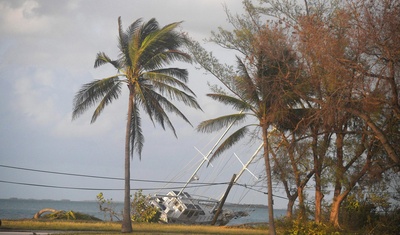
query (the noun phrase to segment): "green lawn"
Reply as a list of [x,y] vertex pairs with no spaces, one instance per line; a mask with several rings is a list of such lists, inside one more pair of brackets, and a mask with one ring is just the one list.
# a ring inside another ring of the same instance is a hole
[[[0,229],[9,231],[12,230],[37,231],[41,230],[58,231],[67,231],[69,235],[74,234],[70,232],[76,231],[79,235],[86,234],[120,234],[121,224],[114,222],[103,222],[75,221],[67,220],[63,221],[57,220],[3,220]],[[250,228],[237,228],[221,226],[219,227],[213,226],[187,225],[165,224],[150,224],[146,223],[138,224],[134,223],[133,226],[133,234],[142,234],[140,235],[149,234],[196,234],[247,234],[268,234],[267,228],[256,228],[258,229]]]

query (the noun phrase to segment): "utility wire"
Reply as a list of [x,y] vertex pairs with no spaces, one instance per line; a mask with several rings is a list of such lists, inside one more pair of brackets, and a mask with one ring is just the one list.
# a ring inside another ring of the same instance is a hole
[[[59,172],[43,170],[34,169],[30,168],[17,167],[13,166],[5,165],[0,164],[0,167],[12,169],[22,170],[27,171],[44,173],[51,174],[63,175],[80,177],[93,178],[97,179],[118,180],[124,180],[124,178],[118,177],[98,176],[94,175],[80,174],[73,173]],[[187,182],[178,182],[180,181],[174,182],[162,180],[152,180],[134,179],[130,179],[130,181],[137,182],[159,183],[171,183],[180,184],[184,184]],[[209,183],[205,183],[191,182],[191,184],[202,185],[209,185]],[[220,183],[216,183],[219,184],[228,184],[228,182],[222,182]]]
[[[77,187],[60,186],[48,185],[40,184],[26,183],[10,181],[0,180],[0,183],[5,183],[17,185],[31,186],[38,187],[52,188],[63,189],[77,190],[96,191],[122,191],[125,189],[111,188],[97,188]],[[215,186],[225,184],[229,184],[227,183],[210,183],[212,184],[197,185],[193,185],[186,187],[188,188],[192,188],[210,186]],[[153,187],[155,188],[134,188],[130,190],[144,190],[142,191],[151,190],[157,190],[161,188],[159,188]],[[181,187],[170,187],[166,189],[168,189],[172,190],[177,189],[181,189]]]
[[[100,179],[115,180],[124,180],[124,178],[116,177],[101,176],[82,174],[71,173],[42,170],[20,167],[6,165],[0,164],[0,167],[19,170],[51,174],[71,176],[80,177]],[[108,188],[102,189],[95,188],[75,187],[58,186],[38,184],[17,182],[0,180],[0,182],[5,183],[19,185],[31,186],[40,187],[54,188],[63,189],[81,190],[100,191],[121,191],[125,189]],[[190,188],[196,188],[208,186],[225,185],[229,184],[229,182],[206,183],[192,182]],[[158,180],[129,179],[134,182],[159,183],[167,183],[184,184],[187,182],[181,182],[177,181],[175,182]],[[239,184],[236,183],[236,185],[241,186],[260,193],[266,194],[268,193],[254,188],[255,186]],[[162,188],[142,188],[140,189],[131,189],[134,190],[159,190]],[[168,189],[172,190],[177,189],[181,189],[181,187],[165,187],[162,189]],[[279,196],[274,195],[275,197],[279,197]],[[285,199],[288,198],[280,197]]]

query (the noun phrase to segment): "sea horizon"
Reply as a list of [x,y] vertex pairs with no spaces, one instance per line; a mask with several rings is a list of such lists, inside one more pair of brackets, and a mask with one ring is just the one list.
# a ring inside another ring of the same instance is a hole
[[[56,210],[77,212],[87,214],[98,218],[107,221],[109,220],[109,215],[101,211],[96,200],[73,201],[68,199],[62,199],[58,200],[54,199],[28,199],[13,197],[6,199],[0,199],[0,219],[32,219],[36,213],[45,208],[51,208]],[[238,211],[243,211],[248,213],[248,216],[232,220],[229,224],[263,223],[268,221],[268,210],[266,205],[246,204],[238,204],[226,203],[225,205],[229,210]],[[123,207],[123,202],[113,201],[114,212],[122,213]],[[284,216],[287,210],[274,208],[275,215],[273,216],[276,218]]]
[[[10,197],[8,198],[0,198],[0,200],[22,200],[41,201],[53,201],[78,202],[96,202],[97,204],[97,200],[91,199],[93,200],[87,199],[88,200],[80,199],[82,200],[63,199],[51,199],[47,198],[47,199],[28,198]],[[230,205],[235,205],[252,206],[265,207],[269,207],[265,204],[261,204],[257,203],[258,204],[246,203],[241,203],[225,202],[225,204]],[[123,203],[123,201],[115,200],[111,201],[114,203]],[[275,208],[273,209],[283,210],[286,208]]]

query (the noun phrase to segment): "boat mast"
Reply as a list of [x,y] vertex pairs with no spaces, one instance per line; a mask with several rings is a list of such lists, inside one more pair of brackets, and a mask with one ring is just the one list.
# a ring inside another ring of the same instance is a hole
[[[177,196],[178,196],[185,190],[187,186],[193,179],[202,166],[206,161],[209,161],[209,157],[221,141],[222,140],[233,125],[236,122],[234,121],[233,121],[224,132],[211,149],[204,157],[203,155],[203,159],[199,165],[180,191]],[[241,110],[239,114],[241,114],[243,113],[243,109],[242,112]]]
[[[264,144],[262,143],[261,143],[257,150],[256,150],[252,156],[248,161],[246,164],[243,164],[239,158],[235,155],[241,163],[243,166],[241,170],[237,175],[233,182],[234,183],[238,182],[237,181],[243,173],[246,170],[258,180],[258,178],[249,170],[248,169],[249,164],[252,162],[262,148]],[[220,197],[219,201],[221,201],[224,196],[224,195]],[[268,135],[268,137],[269,137],[272,132],[271,131]],[[274,131],[276,130],[275,126],[272,131]]]
[[[233,183],[236,183],[241,176],[246,170],[249,171],[251,175],[253,175],[258,181],[258,178],[249,170],[248,169],[248,167],[250,164],[254,159],[262,148],[263,147],[263,143],[261,143],[257,150],[256,150],[252,156],[247,162],[248,163],[244,164],[240,161],[240,159],[238,158],[240,162],[241,162],[243,166],[240,172],[238,173],[233,181]],[[218,201],[221,201],[224,196],[223,194]]]
[[248,170],[250,174],[258,180],[258,178],[247,168],[254,159],[262,148],[263,147],[263,143],[261,143],[257,150],[255,152],[252,156],[248,161],[246,164],[243,164],[237,156],[235,153],[235,155],[241,163],[243,166],[241,170],[237,175],[234,181],[235,184],[239,178],[240,178],[244,171]]

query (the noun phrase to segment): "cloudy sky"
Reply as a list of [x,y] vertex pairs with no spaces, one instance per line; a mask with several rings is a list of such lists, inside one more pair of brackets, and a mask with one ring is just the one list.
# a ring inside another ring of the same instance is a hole
[[[158,1],[154,0],[141,1],[75,0],[54,1],[50,0],[0,0],[0,189],[0,199],[10,197],[44,199],[93,200],[101,190],[108,199],[123,200],[123,181],[115,179],[100,179],[77,176],[55,174],[51,172],[119,178],[123,177],[124,140],[127,105],[126,95],[107,107],[96,123],[90,124],[91,111],[76,120],[71,121],[72,102],[74,95],[84,83],[114,74],[115,70],[106,66],[93,69],[96,52],[103,51],[114,59],[118,55],[117,42],[117,18],[121,15],[124,28],[140,17],[147,21],[154,17],[163,25],[182,20],[181,30],[188,32],[190,36],[200,41],[210,36],[212,30],[216,30],[218,26],[229,28],[223,6],[225,3],[231,12],[242,12],[241,0],[203,0],[199,1],[179,0]],[[132,178],[140,180],[181,182],[187,180],[202,157],[194,147],[204,153],[208,152],[221,133],[209,134],[196,133],[195,129],[181,120],[172,118],[178,134],[177,140],[169,130],[165,131],[159,126],[155,126],[147,120],[143,120],[145,144],[141,161],[134,155],[131,170]],[[178,65],[188,69],[190,74],[190,86],[195,92],[204,112],[182,106],[182,110],[195,127],[202,121],[231,111],[204,96],[209,90],[206,82],[217,82],[213,77],[189,64]],[[214,167],[202,168],[198,175],[201,182],[228,182],[233,174],[242,168],[234,156],[235,152],[245,163],[260,143],[243,143],[225,154],[225,159],[214,163]],[[237,202],[266,204],[266,195],[252,191],[242,192],[242,187],[236,187],[227,200]],[[165,187],[164,191],[173,186],[167,184],[133,181],[131,188],[136,189],[145,189],[144,194],[159,192],[155,189]],[[226,188],[221,187],[187,189],[195,194],[219,197]],[[209,44],[203,43],[221,59],[228,62],[234,61],[228,52]],[[256,175],[262,174],[263,164],[259,161],[249,166]],[[239,183],[254,185],[255,179],[246,172]],[[275,202],[279,208],[284,208],[286,201],[277,198]],[[218,172],[223,167],[223,173]],[[42,186],[55,186],[59,188]]]

